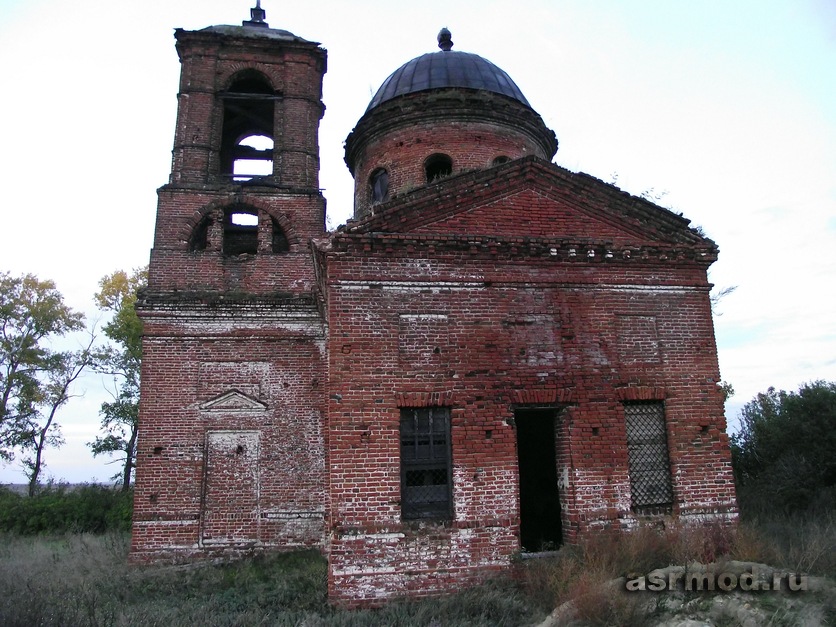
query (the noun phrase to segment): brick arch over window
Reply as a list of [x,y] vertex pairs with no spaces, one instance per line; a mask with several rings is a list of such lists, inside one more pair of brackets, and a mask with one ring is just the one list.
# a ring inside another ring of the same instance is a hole
[[[181,230],[178,238],[191,252],[207,251],[220,251],[222,247],[222,232],[217,232],[213,241],[208,240],[214,224],[223,228],[224,216],[231,210],[236,210],[242,213],[251,213],[268,217],[273,232],[264,235],[269,243],[268,248],[277,253],[292,252],[299,247],[302,242],[287,216],[256,200],[245,200],[225,199],[212,202],[194,213]],[[278,227],[282,237],[276,237]],[[281,238],[285,240],[286,244],[280,243]],[[259,224],[265,223],[259,218]]]
[[282,79],[275,66],[258,63],[234,63],[227,66],[226,70],[219,78],[218,83],[223,86],[223,91],[227,91],[236,82],[243,79],[253,78],[264,81],[274,92],[281,93]]

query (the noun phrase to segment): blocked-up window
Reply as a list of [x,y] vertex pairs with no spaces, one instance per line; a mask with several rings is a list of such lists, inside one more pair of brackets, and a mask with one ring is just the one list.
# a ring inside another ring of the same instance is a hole
[[449,337],[449,318],[446,314],[428,313],[399,314],[399,323],[398,350],[400,365],[412,371],[418,370],[428,374],[439,374],[448,363],[450,342]]
[[452,512],[452,490],[450,436],[450,412],[448,408],[439,407],[401,408],[400,436],[401,440],[401,503],[403,519],[423,519],[450,520]]
[[672,506],[673,494],[663,401],[644,401],[642,402],[629,402],[624,404],[628,450],[628,457],[633,507],[635,511],[651,513],[657,510],[666,510]]

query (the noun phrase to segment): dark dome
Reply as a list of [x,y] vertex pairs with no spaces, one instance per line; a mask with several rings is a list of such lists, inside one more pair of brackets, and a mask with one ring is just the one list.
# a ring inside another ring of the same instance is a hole
[[475,54],[449,50],[443,50],[439,52],[424,54],[404,64],[386,79],[369,104],[367,111],[371,110],[384,102],[399,96],[426,90],[453,87],[487,91],[504,95],[514,99],[530,107],[528,102],[512,79],[505,72],[489,61]]

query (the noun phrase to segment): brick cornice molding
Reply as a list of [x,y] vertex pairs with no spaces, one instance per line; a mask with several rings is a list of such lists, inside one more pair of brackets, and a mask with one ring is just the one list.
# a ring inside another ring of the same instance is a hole
[[366,112],[346,139],[345,161],[351,173],[355,175],[355,166],[370,143],[399,129],[412,127],[419,124],[436,122],[447,123],[453,121],[461,123],[489,122],[527,136],[540,147],[544,156],[550,159],[557,151],[558,143],[553,131],[547,127],[539,114],[530,107],[515,99],[496,93],[456,88],[436,89],[403,95],[384,102],[373,109]]
[[512,258],[540,257],[547,260],[577,263],[693,263],[707,266],[717,260],[717,249],[713,247],[691,247],[687,245],[664,244],[644,245],[614,245],[607,241],[557,238],[513,237],[401,233],[373,233],[355,234],[339,233],[331,239],[331,252],[362,252],[366,254],[380,253],[388,257],[402,254],[411,257],[417,253],[442,251],[465,252],[474,257],[495,258],[500,255]]
[[379,205],[375,213],[358,220],[351,220],[337,231],[337,235],[345,233],[404,233],[439,221],[460,211],[483,205],[526,188],[535,190],[559,203],[571,206],[580,214],[587,214],[635,235],[662,245],[674,245],[712,251],[716,258],[717,248],[715,242],[690,227],[690,220],[641,197],[633,196],[586,173],[575,173],[531,154],[496,167],[453,175],[439,182],[428,184]]

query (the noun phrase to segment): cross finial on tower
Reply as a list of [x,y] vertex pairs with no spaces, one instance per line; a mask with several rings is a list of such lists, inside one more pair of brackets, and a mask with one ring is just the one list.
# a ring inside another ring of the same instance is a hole
[[245,26],[270,27],[269,24],[265,21],[266,13],[260,6],[260,0],[256,0],[256,6],[250,9],[251,19],[242,23]]
[[438,47],[443,51],[450,51],[453,46],[453,42],[451,36],[451,32],[444,26],[439,32],[437,37],[438,43]]

